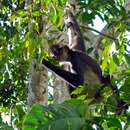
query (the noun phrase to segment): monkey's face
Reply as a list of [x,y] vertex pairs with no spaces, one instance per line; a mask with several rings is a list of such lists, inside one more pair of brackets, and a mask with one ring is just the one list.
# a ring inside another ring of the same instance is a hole
[[69,54],[69,50],[68,46],[61,44],[56,44],[52,46],[51,45],[51,50],[54,56],[54,58],[55,58],[60,61],[68,61],[69,56],[68,52]]

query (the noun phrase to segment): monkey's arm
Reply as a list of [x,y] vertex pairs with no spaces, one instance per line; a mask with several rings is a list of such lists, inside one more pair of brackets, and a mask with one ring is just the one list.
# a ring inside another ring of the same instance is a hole
[[68,83],[73,87],[76,87],[83,84],[83,81],[82,76],[81,76],[77,74],[72,73],[64,70],[59,67],[52,64],[48,61],[44,59],[43,58],[42,63],[44,66],[46,68],[50,70],[56,74],[61,78]]
[[77,22],[75,17],[71,11],[69,12],[70,22],[70,27],[72,25],[73,28],[76,34],[80,37],[82,37],[82,32],[81,34],[80,28]]
[[[81,51],[86,52],[86,50],[83,36],[80,30],[80,28],[77,22],[75,17],[71,11],[67,12],[69,13],[68,24],[67,22],[68,29],[68,33],[69,37],[73,37],[73,41],[74,40],[72,43],[72,39],[70,44],[71,46],[70,47],[74,49],[80,50]],[[74,36],[71,36],[73,31],[74,35],[73,33]]]

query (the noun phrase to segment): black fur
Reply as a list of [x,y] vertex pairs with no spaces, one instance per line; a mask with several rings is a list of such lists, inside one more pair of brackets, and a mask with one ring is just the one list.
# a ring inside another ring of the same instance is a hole
[[[64,70],[61,68],[52,64],[48,61],[44,59],[43,60],[42,62],[45,67],[52,71],[64,80],[71,85],[73,86],[71,87],[76,87],[85,83],[86,81],[86,79],[84,78],[88,76],[86,75],[85,77],[85,75],[87,72],[88,70],[87,69],[91,69],[92,73],[96,73],[95,74],[99,79],[100,81],[98,82],[102,82],[102,72],[100,67],[98,63],[93,59],[84,53],[78,51],[72,50],[68,48],[69,49],[68,54],[69,56],[68,60],[72,65],[72,72],[71,72]],[[90,74],[90,70],[89,71]],[[93,76],[92,78],[94,78]]]

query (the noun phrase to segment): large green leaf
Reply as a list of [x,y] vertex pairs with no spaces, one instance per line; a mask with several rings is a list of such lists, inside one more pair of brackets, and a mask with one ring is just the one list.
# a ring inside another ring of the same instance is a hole
[[81,101],[71,100],[73,101],[67,101],[61,104],[49,105],[48,107],[46,106],[34,105],[28,115],[26,116],[23,127],[25,128],[22,130],[26,130],[29,128],[33,130],[34,128],[38,130],[40,129],[45,130],[49,130],[47,129],[54,130],[78,130],[82,128],[84,126],[85,122],[85,104]]
[[114,63],[114,58],[112,56],[110,59],[109,72],[111,74],[116,70],[117,66],[115,62]]
[[118,129],[122,130],[122,126],[119,120],[116,116],[96,116],[92,118],[89,117],[88,105],[81,100],[70,100],[60,104],[55,104],[47,106],[37,105],[33,105],[33,106],[29,113],[27,114],[23,124],[23,130],[46,130],[79,130],[81,129],[86,130],[87,128],[92,129],[94,123],[95,124],[99,127],[104,130],[106,129],[110,129],[115,128],[115,129],[120,128]]
[[104,52],[103,53],[103,57],[102,68],[104,71],[107,66],[108,64],[109,55],[111,47],[111,44],[108,44],[107,43],[107,42],[104,38],[103,42],[106,44],[107,44],[106,46]]

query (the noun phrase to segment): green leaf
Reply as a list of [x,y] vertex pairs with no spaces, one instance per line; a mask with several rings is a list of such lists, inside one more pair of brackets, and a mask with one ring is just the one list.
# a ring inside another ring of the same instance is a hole
[[118,60],[117,54],[113,54],[112,57],[115,64],[119,66],[120,62],[119,64],[119,58]]
[[58,5],[62,6],[61,7],[65,5],[67,1],[68,0],[58,0]]
[[57,18],[56,23],[57,27],[61,26],[62,24],[62,11],[59,7],[59,9],[57,9]]
[[83,23],[87,23],[85,22],[90,23],[92,23],[92,19],[96,18],[94,17],[96,16],[92,14],[94,13],[91,13],[89,14],[85,12],[81,14],[81,16]]
[[48,121],[44,113],[43,114],[43,109],[42,105],[33,105],[32,109],[30,111],[26,117],[25,118],[23,125],[24,130],[28,129],[29,128],[33,130],[34,128],[37,129],[40,124],[46,124],[47,121],[48,123]]
[[53,5],[52,7],[52,10],[50,14],[50,18],[53,24],[55,24],[57,19],[57,14],[56,9]]
[[110,61],[109,70],[110,76],[117,68],[117,66],[114,61],[112,57],[111,57]]
[[[24,121],[23,126],[24,130],[26,130],[28,128],[34,128],[38,130],[40,129],[45,130],[49,130],[47,129],[54,130],[74,130],[78,130],[82,128],[84,126],[85,122],[85,117],[84,119],[85,111],[85,104],[80,100],[69,100],[71,101],[67,101],[61,104],[45,106],[39,105],[33,105],[32,109],[31,110],[27,115]],[[58,125],[61,124],[63,125]]]
[[[103,58],[104,58],[102,62],[102,69],[105,70],[105,69],[108,65],[108,59],[109,61],[108,57],[109,59],[109,53],[111,48],[111,44],[107,44],[107,46],[106,46],[104,51],[103,54]],[[106,42],[105,40],[104,42]]]
[[17,14],[23,17],[27,16],[27,14],[28,14],[26,10],[20,10],[16,13],[19,13]]
[[101,124],[104,129],[102,130],[106,130],[113,127],[116,129],[122,130],[122,126],[121,123],[118,118],[114,117],[95,117],[94,119],[98,125],[99,122],[99,126]]
[[72,94],[76,95],[81,94],[83,90],[84,90],[82,86],[80,86],[76,88],[71,94],[74,95]]
[[50,16],[50,18],[53,24],[54,24],[58,27],[62,25],[62,9],[58,8],[56,8],[53,6]]
[[129,66],[130,68],[130,55],[128,54],[124,54],[125,59]]
[[38,17],[41,15],[40,11],[33,11],[32,15],[33,13],[33,16]]
[[43,8],[44,6],[45,10],[48,10],[50,3],[51,5],[51,0],[43,0]]

